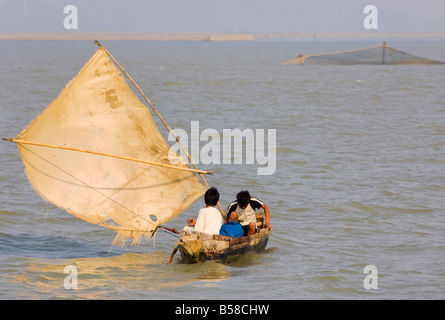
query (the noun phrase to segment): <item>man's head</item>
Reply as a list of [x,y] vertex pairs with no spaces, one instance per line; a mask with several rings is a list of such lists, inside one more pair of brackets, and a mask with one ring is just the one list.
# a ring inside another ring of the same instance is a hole
[[232,211],[229,216],[227,220],[227,222],[233,221],[238,222],[239,222],[239,220],[238,213],[236,211]]
[[219,200],[219,193],[217,189],[213,187],[209,189],[205,192],[204,198],[206,205],[212,206],[216,206]]
[[245,190],[238,193],[236,198],[237,198],[238,205],[243,209],[246,208],[250,201],[251,196],[247,190]]

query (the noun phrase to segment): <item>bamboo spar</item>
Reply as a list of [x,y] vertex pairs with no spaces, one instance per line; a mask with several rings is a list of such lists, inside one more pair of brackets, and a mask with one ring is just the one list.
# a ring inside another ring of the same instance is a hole
[[[132,78],[118,62],[105,47],[103,47],[99,41],[95,39],[95,44],[104,49],[108,55],[127,77],[140,93],[165,126],[174,137],[179,144],[182,149],[187,155],[190,161],[196,170],[200,171],[195,163],[192,158],[190,154],[180,141],[180,140],[171,128],[167,123],[159,112],[154,106],[142,90]],[[202,173],[198,173],[205,186],[209,189],[209,185],[206,180]],[[224,211],[218,201],[218,206],[223,217],[224,217]]]
[[147,164],[165,167],[180,170],[195,172],[201,174],[209,174],[212,172],[203,170],[181,167],[160,163],[153,162],[132,158],[104,153],[86,150],[74,148],[59,146],[47,144],[33,142],[29,141],[10,138],[2,138],[2,140],[7,141],[14,142],[20,144],[26,144],[44,147],[67,150],[72,151],[87,153],[97,155],[106,156],[119,159],[132,161]]

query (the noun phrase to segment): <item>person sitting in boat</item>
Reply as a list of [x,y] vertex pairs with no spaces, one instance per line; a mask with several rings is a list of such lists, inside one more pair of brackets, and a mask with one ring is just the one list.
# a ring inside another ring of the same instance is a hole
[[233,237],[240,237],[244,236],[244,231],[240,223],[239,222],[238,215],[236,211],[232,211],[226,223],[222,225],[219,234],[224,236]]
[[219,210],[215,208],[219,200],[219,193],[216,188],[212,187],[205,192],[204,199],[206,206],[205,208],[200,209],[196,222],[192,217],[187,221],[188,225],[183,228],[183,232],[187,234],[191,234],[194,232],[199,232],[209,234],[219,234],[219,231],[223,223],[223,219]]
[[267,205],[255,197],[251,197],[249,192],[246,190],[238,193],[236,197],[237,200],[232,202],[229,206],[227,212],[227,217],[230,217],[230,214],[235,211],[238,215],[240,224],[244,230],[244,235],[252,235],[256,233],[256,219],[255,210],[263,208],[266,218],[265,227],[271,229],[269,218],[269,209]]

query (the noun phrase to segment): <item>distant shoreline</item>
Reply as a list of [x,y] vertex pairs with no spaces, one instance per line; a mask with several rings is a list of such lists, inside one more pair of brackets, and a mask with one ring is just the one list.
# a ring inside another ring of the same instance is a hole
[[445,40],[445,32],[416,32],[406,33],[384,32],[371,32],[351,33],[347,32],[335,33],[245,33],[196,33],[192,32],[150,33],[124,32],[89,32],[67,31],[65,32],[20,32],[14,33],[0,32],[0,40],[75,40],[79,41],[92,40],[96,39],[106,41],[209,41],[213,42],[226,41],[244,41],[267,40],[369,40],[376,39],[380,40],[399,39],[414,40],[418,39],[427,40]]

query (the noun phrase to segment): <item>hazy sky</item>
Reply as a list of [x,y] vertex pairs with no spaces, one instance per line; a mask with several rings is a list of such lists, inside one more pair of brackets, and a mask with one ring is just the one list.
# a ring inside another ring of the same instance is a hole
[[62,11],[66,5],[75,5],[78,10],[78,31],[157,32],[221,32],[229,30],[233,32],[338,32],[346,31],[357,32],[364,31],[363,22],[366,16],[363,12],[364,7],[370,3],[378,8],[378,31],[387,32],[424,32],[445,31],[445,0],[439,0],[326,0],[151,0],[0,0],[0,32],[65,32],[63,21],[67,15]]

